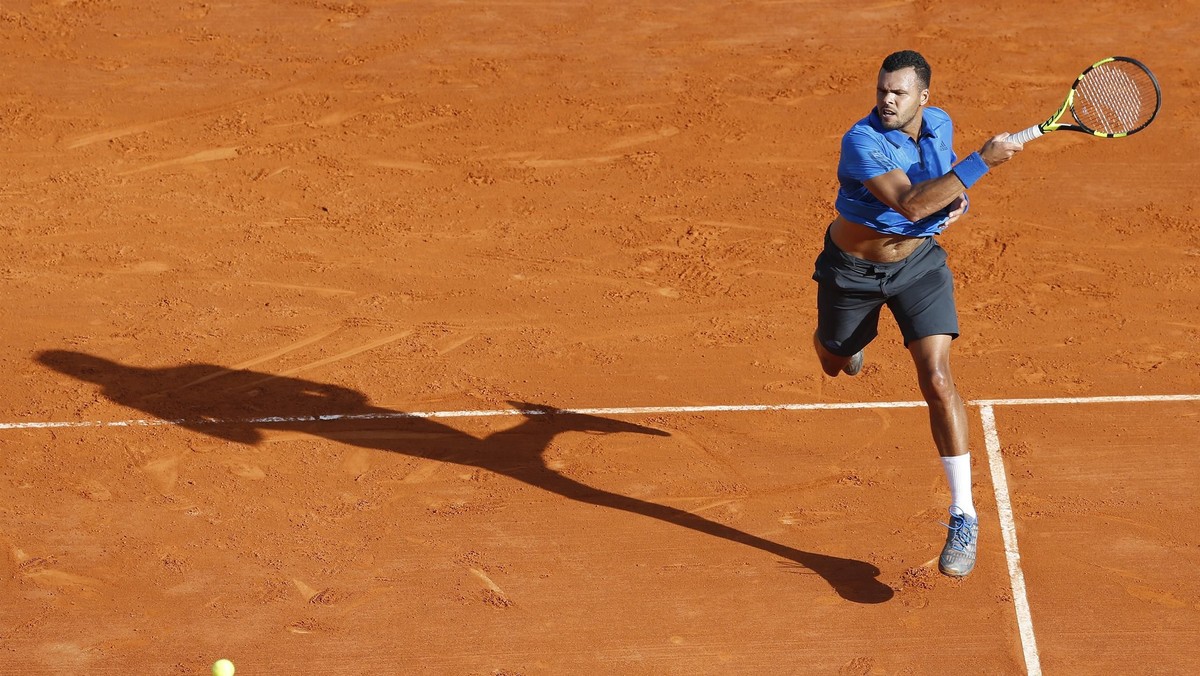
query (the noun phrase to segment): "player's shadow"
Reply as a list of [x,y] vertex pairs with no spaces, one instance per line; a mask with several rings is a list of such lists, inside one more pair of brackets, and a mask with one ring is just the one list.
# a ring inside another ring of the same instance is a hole
[[254,446],[263,439],[262,430],[294,430],[348,444],[488,470],[573,500],[637,514],[766,551],[809,569],[824,578],[842,598],[859,603],[882,603],[893,597],[893,589],[878,580],[879,569],[866,562],[798,550],[676,508],[642,500],[583,484],[549,468],[542,456],[554,437],[565,432],[626,433],[667,437],[669,433],[633,423],[598,416],[575,414],[532,404],[512,403],[526,414],[518,425],[479,439],[431,419],[371,405],[365,395],[352,389],[268,373],[230,369],[210,364],[193,364],[155,369],[130,366],[79,352],[57,350],[40,353],[37,361],[55,370],[101,387],[102,394],[117,403],[210,436]]

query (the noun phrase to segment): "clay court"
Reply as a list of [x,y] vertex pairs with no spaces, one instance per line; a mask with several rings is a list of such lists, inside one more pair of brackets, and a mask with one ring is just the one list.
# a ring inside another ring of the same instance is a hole
[[[1200,5],[1167,0],[1122,21],[1123,3],[1097,3],[1087,12],[1035,3],[753,1],[658,3],[252,0],[240,3],[4,0],[0,7],[0,219],[6,255],[0,265],[0,367],[0,674],[205,674],[218,657],[251,674],[1200,674],[1200,276],[1200,213],[1197,206]],[[980,531],[979,565],[962,581],[937,574],[948,494],[909,356],[888,313],[859,378],[825,378],[811,349],[816,316],[812,265],[833,212],[839,137],[872,107],[879,61],[898,48],[920,49],[934,66],[931,102],[954,115],[958,155],[1049,117],[1082,67],[1111,54],[1134,56],[1155,70],[1165,103],[1153,126],[1127,139],[1102,140],[1062,131],[1037,140],[971,190],[972,210],[940,237],[955,273],[962,337],[954,343],[954,374],[968,406]]]

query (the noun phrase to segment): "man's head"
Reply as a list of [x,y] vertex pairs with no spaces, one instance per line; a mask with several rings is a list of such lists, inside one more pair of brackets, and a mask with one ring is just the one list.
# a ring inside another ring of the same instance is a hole
[[913,50],[903,50],[889,55],[884,60],[880,70],[877,85],[877,111],[884,127],[890,130],[901,129],[915,137],[920,129],[920,110],[928,102],[931,73],[930,66],[923,56]]

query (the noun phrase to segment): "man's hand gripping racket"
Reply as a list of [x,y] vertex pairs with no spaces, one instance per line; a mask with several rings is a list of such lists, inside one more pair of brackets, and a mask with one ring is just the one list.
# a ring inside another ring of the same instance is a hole
[[1161,90],[1155,77],[1145,65],[1132,58],[1116,56],[1102,60],[1090,66],[1079,75],[1059,110],[1045,122],[1009,136],[1006,140],[1013,143],[1024,144],[1047,133],[1061,129],[1085,133],[1104,138],[1118,138],[1130,135],[1143,129],[1153,121],[1161,105]]

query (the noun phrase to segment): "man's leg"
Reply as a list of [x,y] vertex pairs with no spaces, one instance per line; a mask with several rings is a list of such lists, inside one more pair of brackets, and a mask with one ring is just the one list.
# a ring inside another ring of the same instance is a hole
[[862,351],[851,357],[843,357],[834,354],[824,347],[814,331],[813,340],[815,349],[823,370],[827,375],[834,377],[843,372],[851,376],[856,375],[861,369],[863,357]]
[[931,429],[934,442],[941,457],[959,456],[968,453],[968,426],[965,406],[957,391],[950,368],[950,357],[951,335],[932,335],[910,342],[908,349],[913,357],[922,394],[928,405]]
[[[863,363],[863,348],[876,337],[881,307],[886,301],[877,276],[849,263],[853,259],[844,255],[827,234],[824,248],[815,261],[813,279],[818,282],[817,295],[817,328],[813,336],[814,348],[824,373],[833,378],[841,372],[854,377],[861,371]],[[830,346],[842,353],[857,346],[857,352],[850,356],[841,356],[831,351]]]
[[940,561],[941,572],[954,576],[965,576],[974,566],[978,525],[972,499],[967,417],[964,403],[957,391],[950,368],[950,346],[953,339],[948,335],[934,335],[909,342],[909,349],[915,363],[921,392],[928,405],[931,431],[950,485],[952,498],[950,531]]

